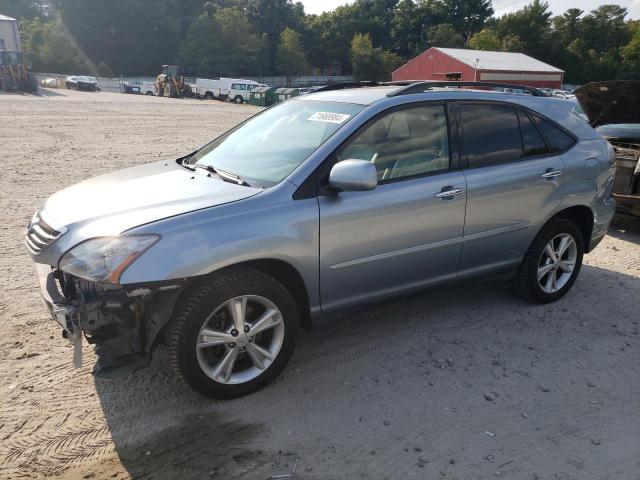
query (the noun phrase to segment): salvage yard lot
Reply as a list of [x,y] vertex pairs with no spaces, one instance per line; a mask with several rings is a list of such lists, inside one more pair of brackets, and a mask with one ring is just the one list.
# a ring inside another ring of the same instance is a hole
[[1,207],[0,247],[0,478],[232,478],[263,479],[290,474],[293,479],[484,479],[639,479],[640,464],[640,221],[619,218],[596,251],[587,256],[579,279],[564,300],[545,306],[529,304],[514,295],[508,279],[476,280],[349,312],[342,320],[303,335],[298,350],[279,379],[263,391],[237,400],[221,402],[204,399],[176,380],[163,349],[158,350],[150,368],[119,380],[95,379],[90,373],[95,357],[87,345],[82,369],[72,369],[72,349],[47,315],[22,237],[29,218],[49,194],[83,179],[140,163],[178,158],[258,111],[256,107],[190,100],[46,90],[41,97],[0,94]]

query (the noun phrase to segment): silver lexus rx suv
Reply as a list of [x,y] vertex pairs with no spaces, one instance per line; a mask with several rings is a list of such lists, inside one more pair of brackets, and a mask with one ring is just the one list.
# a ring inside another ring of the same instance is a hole
[[147,365],[157,344],[165,344],[176,372],[196,391],[215,398],[237,397],[261,388],[282,371],[294,351],[298,330],[316,324],[330,312],[464,278],[512,269],[517,290],[530,301],[545,303],[560,299],[573,286],[584,256],[601,241],[615,212],[611,194],[614,161],[612,147],[574,112],[573,104],[529,88],[526,95],[487,91],[481,83],[467,88],[445,88],[443,84],[422,82],[410,84],[333,86],[268,108],[186,157],[138,166],[81,182],[52,195],[30,221],[25,242],[36,265],[45,302],[67,337],[80,346],[83,337],[93,344],[98,358],[94,373],[113,376]]

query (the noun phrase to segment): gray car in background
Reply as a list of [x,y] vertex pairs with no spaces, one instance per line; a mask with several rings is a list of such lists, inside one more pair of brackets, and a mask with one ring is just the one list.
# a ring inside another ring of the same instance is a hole
[[584,256],[603,239],[615,210],[611,195],[614,156],[611,146],[574,112],[573,104],[530,89],[526,95],[467,89],[444,89],[425,83],[342,89],[340,84],[269,108],[184,158],[138,166],[82,182],[52,195],[30,221],[26,242],[37,269],[45,301],[66,335],[80,348],[82,336],[97,347],[96,374],[113,375],[147,365],[155,345],[165,343],[176,372],[199,393],[216,398],[236,397],[259,389],[280,373],[293,353],[299,328],[310,328],[331,312],[456,280],[506,270],[515,271],[517,291],[530,300],[547,304],[564,296],[576,280]]

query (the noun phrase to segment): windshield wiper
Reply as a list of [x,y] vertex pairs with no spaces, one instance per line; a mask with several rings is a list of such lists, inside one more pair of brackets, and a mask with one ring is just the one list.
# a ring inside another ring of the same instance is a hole
[[196,151],[192,152],[192,153],[177,159],[177,162],[184,167],[190,170],[195,170],[194,166],[192,166],[189,162],[193,156],[198,152]]
[[210,173],[216,174],[224,181],[237,184],[241,186],[246,186],[251,187],[251,185],[240,177],[234,174],[217,169],[210,165],[198,164],[197,163],[193,165],[194,169],[200,168],[206,170]]
[[209,165],[199,164],[197,164],[197,163],[193,165],[194,170],[199,168],[202,169],[206,170],[211,173],[218,174],[218,171],[213,167]]
[[224,180],[230,182],[243,186],[251,187],[251,184],[244,180],[240,176],[219,169],[215,170],[214,168],[215,173],[219,176]]

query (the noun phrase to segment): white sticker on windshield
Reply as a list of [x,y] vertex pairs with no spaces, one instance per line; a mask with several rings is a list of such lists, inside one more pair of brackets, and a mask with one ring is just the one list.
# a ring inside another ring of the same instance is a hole
[[316,121],[330,123],[341,124],[348,120],[352,115],[345,114],[326,112],[316,112],[307,120],[312,121]]

